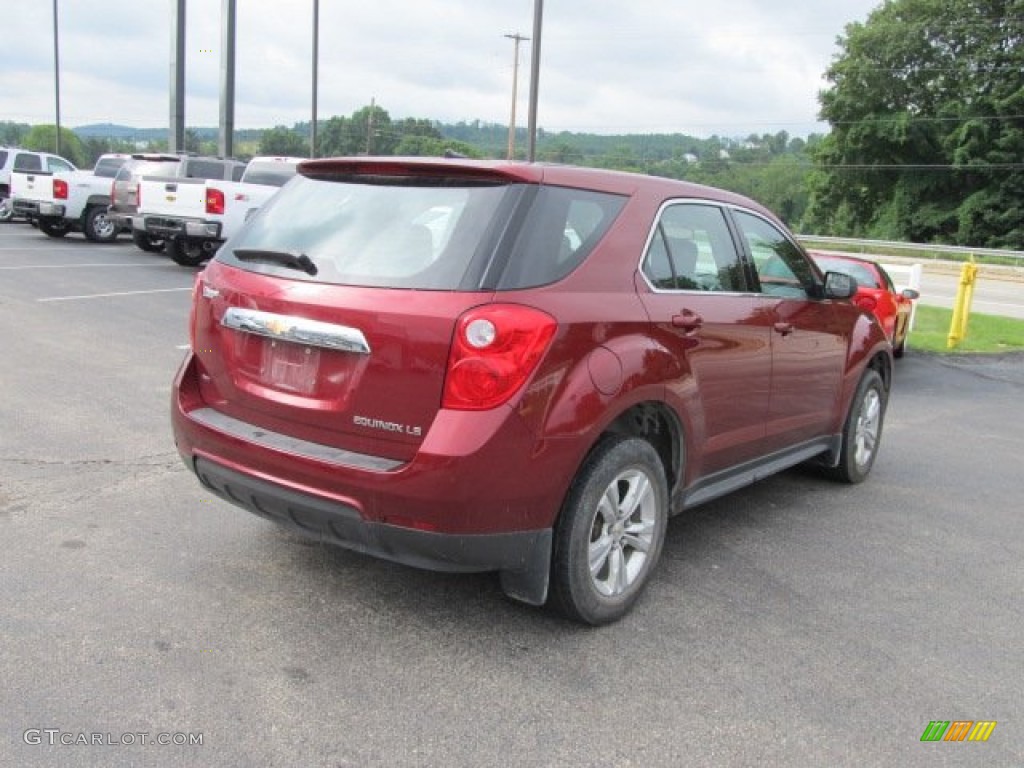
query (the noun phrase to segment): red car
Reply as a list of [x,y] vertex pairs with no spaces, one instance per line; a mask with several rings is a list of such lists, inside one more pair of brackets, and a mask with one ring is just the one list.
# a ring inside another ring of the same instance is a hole
[[670,516],[800,462],[814,461],[845,483],[863,481],[877,456],[892,368],[891,347],[878,325],[849,302],[856,286],[845,274],[822,274],[779,221],[759,205],[735,194],[664,179],[592,169],[500,162],[342,158],[304,162],[297,177],[225,244],[195,281],[190,350],[174,382],[172,416],[177,449],[204,486],[224,499],[310,537],[410,565],[446,571],[499,571],[506,594],[533,605],[550,603],[571,617],[594,625],[615,620],[633,606],[658,561]]
[[894,357],[903,357],[906,346],[906,339],[909,332],[914,300],[919,298],[919,292],[912,289],[896,290],[891,278],[881,265],[871,260],[842,255],[810,252],[820,269],[848,274],[857,281],[857,291],[853,299],[854,303],[875,315],[893,346]]

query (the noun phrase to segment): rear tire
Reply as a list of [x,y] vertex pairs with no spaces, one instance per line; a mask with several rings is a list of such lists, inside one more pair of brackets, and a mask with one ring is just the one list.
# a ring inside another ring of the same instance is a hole
[[844,426],[841,451],[838,466],[829,469],[829,474],[838,481],[854,484],[862,482],[870,472],[878,452],[887,402],[887,393],[880,375],[874,369],[868,369],[860,381]]
[[201,241],[195,241],[180,237],[175,237],[167,242],[166,249],[172,260],[179,265],[187,267],[194,267],[199,265],[213,254],[204,249]]
[[619,436],[603,440],[587,459],[574,480],[556,526],[554,551],[552,560],[549,605],[571,619],[594,625],[606,624],[621,618],[633,607],[645,587],[661,553],[668,519],[668,497],[664,466],[650,442],[639,438]]
[[105,206],[93,206],[87,209],[83,226],[83,231],[86,238],[93,242],[102,243],[108,243],[116,240],[119,230],[118,224],[108,216]]
[[165,251],[165,242],[163,239],[154,237],[144,232],[133,230],[132,235],[133,243],[141,250],[151,253],[159,253]]
[[46,235],[53,238],[63,238],[70,230],[69,226],[63,222],[57,223],[43,219],[38,219],[38,228]]
[[0,222],[7,222],[12,220],[14,216],[12,198],[0,198]]

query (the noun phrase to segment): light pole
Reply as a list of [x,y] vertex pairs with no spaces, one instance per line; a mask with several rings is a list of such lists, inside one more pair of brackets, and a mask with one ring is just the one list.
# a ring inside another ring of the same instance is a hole
[[313,0],[312,58],[312,110],[310,134],[310,157],[315,159],[317,151],[317,102],[318,80],[318,38],[319,16],[319,0]]
[[506,34],[505,37],[514,40],[514,56],[513,77],[511,110],[508,139],[507,159],[511,160],[514,159],[515,142],[515,131],[518,82],[519,52],[520,42],[527,41],[531,38],[522,36],[518,33],[515,34]]
[[528,160],[534,163],[536,155],[537,109],[539,86],[539,76],[543,6],[543,0],[535,0],[534,12],[533,41],[531,63],[530,101],[528,126],[529,138],[529,147]]
[[55,100],[55,117],[56,121],[55,140],[55,154],[60,155],[61,151],[60,140],[61,123],[60,116],[60,96],[59,73],[59,48],[58,25],[58,0],[53,0],[53,28],[54,46]]

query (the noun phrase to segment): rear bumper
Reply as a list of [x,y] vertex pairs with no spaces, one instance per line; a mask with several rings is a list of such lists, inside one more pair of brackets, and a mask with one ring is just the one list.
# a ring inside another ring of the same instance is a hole
[[452,572],[508,571],[525,573],[538,558],[546,566],[550,551],[552,533],[550,529],[492,534],[452,534],[423,531],[364,520],[355,508],[292,490],[234,471],[202,457],[194,460],[194,469],[202,485],[223,499],[302,535],[380,558],[428,570]]
[[451,442],[428,437],[414,457],[402,462],[309,443],[227,417],[218,418],[198,394],[196,357],[188,355],[173,386],[172,419],[177,447],[185,462],[206,488],[228,501],[305,536],[392,561],[430,570],[457,572],[500,571],[504,592],[517,599],[537,606],[546,600],[553,526],[575,468],[574,446],[560,446],[558,450],[537,450],[537,441],[511,409],[487,415],[455,413],[454,418],[477,418],[441,428],[453,435]]
[[140,229],[151,235],[162,238],[168,238],[181,237],[202,240],[219,240],[221,233],[221,223],[194,219],[181,218],[171,216],[145,215],[141,217],[141,226],[135,225],[135,229]]
[[26,199],[13,199],[11,205],[15,216],[31,219],[39,218],[40,213],[40,202]]

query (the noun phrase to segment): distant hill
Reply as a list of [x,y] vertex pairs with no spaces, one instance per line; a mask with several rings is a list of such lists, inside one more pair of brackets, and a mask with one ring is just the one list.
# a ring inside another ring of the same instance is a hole
[[143,129],[109,123],[102,123],[76,127],[71,130],[81,138],[106,138],[130,141],[134,140],[143,141],[166,139],[168,132],[166,128]]

